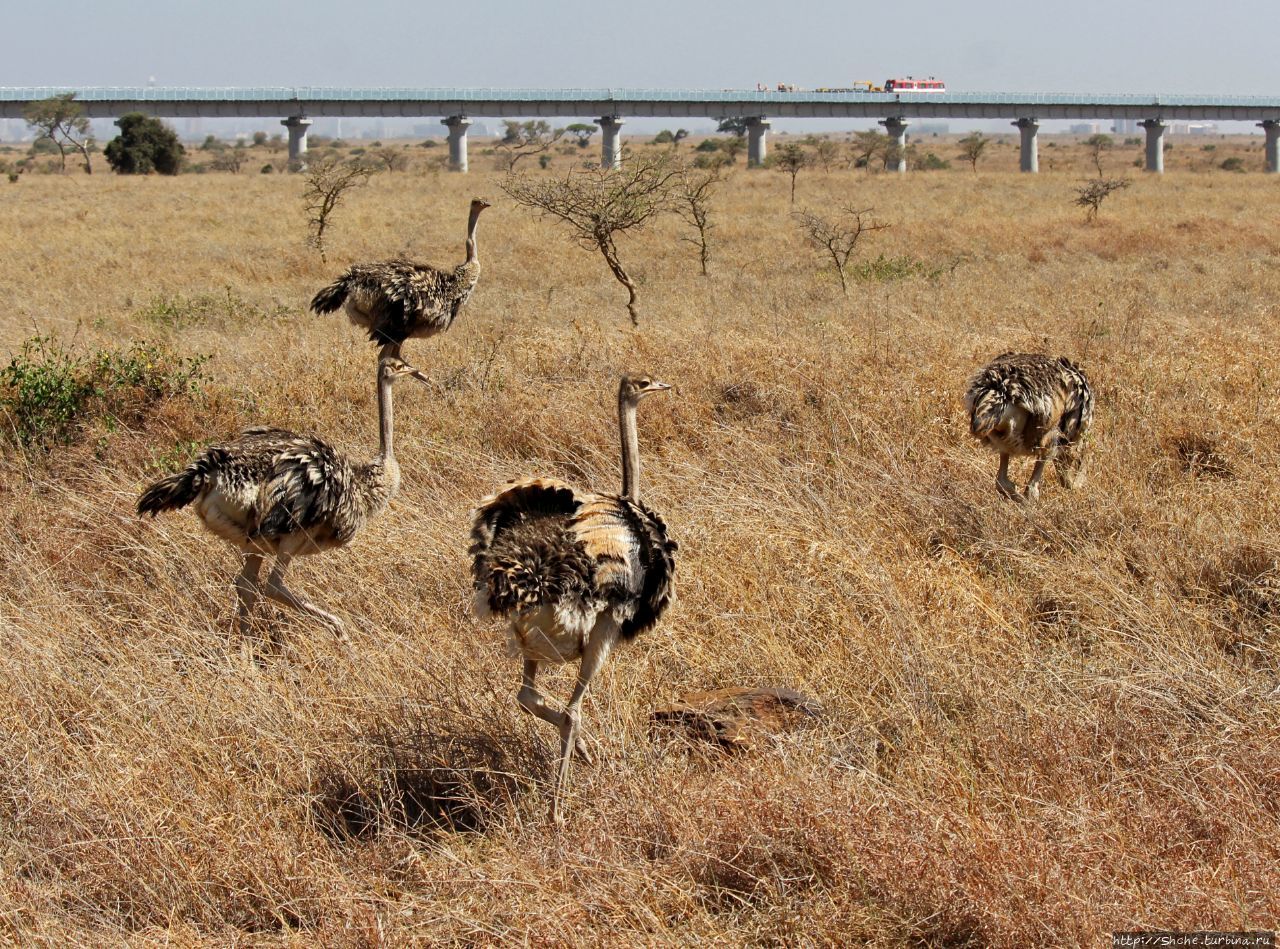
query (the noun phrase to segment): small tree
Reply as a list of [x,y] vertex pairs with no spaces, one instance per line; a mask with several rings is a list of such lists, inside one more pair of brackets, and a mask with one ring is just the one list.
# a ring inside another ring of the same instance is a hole
[[868,130],[855,133],[851,145],[854,167],[863,167],[870,173],[874,159],[878,156],[883,154],[892,143],[888,136],[873,130]]
[[325,157],[310,162],[305,170],[306,185],[303,196],[310,230],[309,243],[319,251],[322,261],[327,261],[325,240],[332,214],[342,202],[347,192],[366,182],[375,171],[373,166],[360,162],[340,160],[334,157]]
[[839,278],[843,293],[847,296],[846,268],[863,234],[886,228],[888,224],[876,222],[871,218],[872,208],[857,210],[844,207],[842,219],[830,220],[807,210],[796,212],[794,216],[803,234],[810,244],[822,251],[825,258],[829,259]]
[[42,100],[29,103],[24,109],[24,120],[37,134],[37,140],[46,139],[52,142],[59,152],[62,173],[66,172],[66,151],[69,147],[83,155],[85,172],[92,174],[90,151],[93,141],[90,132],[90,124],[74,92],[68,92]]
[[814,138],[811,147],[811,164],[820,168],[824,173],[829,172],[834,165],[840,160],[840,147],[838,142],[829,138]]
[[969,161],[975,174],[978,161],[986,149],[990,141],[980,132],[975,132],[959,140],[959,145],[961,149],[960,156],[965,160]]
[[545,120],[532,120],[521,123],[513,120],[504,121],[505,132],[497,148],[506,163],[506,169],[508,173],[513,171],[517,162],[523,158],[547,151],[555,145],[566,132],[565,128],[553,130]]
[[809,156],[799,144],[789,143],[778,146],[768,158],[768,165],[782,172],[790,175],[790,203],[794,205],[796,179],[800,171],[809,164],[810,160]]
[[175,176],[180,170],[185,151],[174,131],[158,119],[136,112],[124,115],[114,123],[122,130],[104,149],[104,156],[113,169],[119,174],[149,174],[153,172]]
[[240,148],[231,148],[220,151],[211,161],[210,166],[213,170],[238,173],[245,162],[245,150]]
[[742,138],[735,137],[721,141],[719,150],[720,154],[724,156],[728,164],[736,164],[737,158],[746,148],[746,141]]
[[517,203],[540,211],[569,225],[574,240],[588,249],[598,249],[614,276],[628,291],[627,309],[633,325],[639,326],[636,285],[619,260],[616,241],[618,235],[639,229],[671,204],[672,179],[679,174],[666,153],[634,157],[621,169],[571,169],[563,179],[509,174],[500,187]]
[[1075,205],[1086,208],[1086,223],[1096,221],[1102,204],[1107,197],[1114,192],[1129,187],[1130,183],[1129,179],[1119,178],[1098,178],[1085,181],[1081,186],[1075,189],[1077,196],[1074,200]]
[[1090,156],[1095,166],[1099,179],[1103,176],[1101,160],[1103,152],[1112,149],[1113,143],[1111,136],[1104,134],[1095,134],[1085,140],[1084,144],[1090,151]]
[[584,149],[588,147],[591,138],[598,129],[595,125],[584,123],[574,123],[567,126],[564,131],[570,135],[579,149]]
[[715,225],[709,221],[711,196],[716,186],[723,180],[722,165],[717,164],[707,168],[683,168],[676,180],[676,188],[672,207],[675,214],[696,231],[696,237],[682,237],[683,241],[690,243],[698,248],[702,276],[708,276],[707,265],[710,259],[709,234]]
[[408,167],[408,159],[402,149],[391,147],[383,147],[374,149],[370,157],[382,167],[386,172],[403,171]]

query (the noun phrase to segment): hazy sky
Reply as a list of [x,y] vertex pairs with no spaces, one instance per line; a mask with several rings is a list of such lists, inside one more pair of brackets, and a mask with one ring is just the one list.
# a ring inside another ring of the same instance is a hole
[[0,85],[143,85],[153,75],[161,85],[276,85],[744,88],[781,81],[810,87],[907,74],[939,76],[954,90],[1167,92],[1280,95],[1280,60],[1275,47],[1280,8],[1265,0],[1171,0],[1165,3],[1011,0],[804,3],[793,0],[743,0],[733,3],[663,0],[632,4],[511,0],[464,0],[453,4],[383,0],[59,0],[55,2],[3,0],[6,40],[0,62]]

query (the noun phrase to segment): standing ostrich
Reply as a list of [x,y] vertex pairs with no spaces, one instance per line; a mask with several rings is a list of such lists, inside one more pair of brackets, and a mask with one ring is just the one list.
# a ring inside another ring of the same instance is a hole
[[1008,477],[1009,456],[1035,456],[1036,462],[1024,495],[1027,501],[1038,500],[1040,483],[1046,463],[1053,459],[1060,484],[1070,489],[1084,484],[1084,438],[1093,421],[1094,397],[1086,375],[1077,365],[1065,357],[1052,358],[1041,354],[1004,353],[982,368],[971,380],[964,401],[970,416],[970,433],[1001,454],[996,484],[1004,496],[1018,499],[1017,487]]
[[[509,620],[510,645],[524,659],[523,683],[516,700],[524,710],[558,727],[562,751],[552,795],[551,819],[562,824],[560,798],[575,751],[590,763],[591,757],[579,734],[579,709],[593,676],[602,668],[615,644],[646,632],[656,624],[673,596],[676,543],[669,538],[662,518],[638,500],[640,469],[636,423],[637,406],[644,396],[671,388],[646,376],[623,376],[617,393],[622,462],[622,487],[619,495],[586,493],[549,478],[517,482],[483,501],[474,514],[470,552],[476,591],[475,610],[481,620],[496,616]],[[566,662],[580,660],[576,687],[563,713],[548,706],[534,685],[540,662]]]
[[[410,338],[432,336],[447,330],[471,295],[480,275],[476,238],[478,218],[489,203],[476,197],[471,203],[468,222],[465,262],[452,269],[441,269],[400,258],[374,263],[353,265],[336,281],[318,292],[311,301],[310,309],[317,314],[331,313],[344,306],[350,322],[367,330],[372,342],[391,347],[386,352],[399,359],[403,342]],[[415,368],[409,366],[410,374],[426,385],[429,379]]]
[[[380,432],[379,452],[367,463],[352,461],[318,438],[269,427],[251,427],[229,442],[208,447],[183,470],[159,479],[144,492],[137,503],[138,515],[154,515],[194,504],[196,513],[210,531],[238,547],[243,552],[243,565],[236,581],[238,629],[246,636],[251,613],[259,594],[315,617],[344,639],[342,620],[286,587],[283,576],[295,556],[314,554],[346,545],[370,518],[381,512],[400,489],[400,469],[393,452],[392,387],[397,377],[412,370],[384,349],[379,362],[377,392]],[[258,576],[265,556],[276,557],[264,586]]]

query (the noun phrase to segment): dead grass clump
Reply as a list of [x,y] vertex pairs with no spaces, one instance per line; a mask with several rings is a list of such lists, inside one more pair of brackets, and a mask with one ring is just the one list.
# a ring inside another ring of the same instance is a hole
[[1172,451],[1184,471],[1196,477],[1230,479],[1235,477],[1235,470],[1229,461],[1220,450],[1219,438],[1200,432],[1184,431],[1173,436],[1169,442]]
[[334,839],[368,839],[385,833],[482,832],[499,816],[511,812],[530,786],[530,775],[548,773],[549,762],[530,742],[478,726],[476,722],[436,721],[429,724],[404,721],[378,726],[358,738],[349,753],[320,766],[312,783],[312,813],[319,829]]
[[1232,548],[1219,559],[1204,566],[1192,585],[1193,589],[1209,595],[1217,604],[1215,637],[1219,647],[1229,654],[1256,664],[1275,666],[1280,663],[1280,560],[1275,550],[1251,543]]
[[1071,597],[1058,594],[1042,593],[1034,598],[1031,609],[1033,628],[1038,636],[1045,641],[1066,644],[1072,644],[1087,652],[1094,646],[1095,639],[1085,624],[1083,611],[1079,602]]

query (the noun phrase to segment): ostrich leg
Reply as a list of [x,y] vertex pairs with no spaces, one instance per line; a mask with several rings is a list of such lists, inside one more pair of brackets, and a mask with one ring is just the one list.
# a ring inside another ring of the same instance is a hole
[[[545,699],[537,689],[535,684],[539,663],[534,660],[525,660],[523,671],[523,682],[517,696],[517,702],[523,710],[559,728],[563,730],[565,714],[547,705]],[[594,757],[583,738],[579,737],[575,745],[575,752],[588,766],[594,762]]]
[[267,580],[263,592],[269,599],[305,613],[328,625],[339,639],[345,639],[344,625],[338,617],[320,608],[306,598],[291,591],[284,585],[283,576],[293,558],[290,554],[281,553],[277,555],[275,564]]
[[603,666],[620,633],[620,628],[617,622],[611,618],[603,618],[598,621],[589,638],[580,663],[577,684],[560,722],[561,746],[561,758],[553,789],[551,820],[558,825],[563,824],[564,819],[560,809],[561,796],[568,781],[572,752],[577,746],[580,716],[580,708],[593,677]]
[[1004,496],[1008,498],[1019,498],[1017,487],[1008,476],[1008,469],[1010,458],[1009,454],[1001,452],[1000,457],[1000,462],[997,477],[997,484],[999,492]]
[[238,600],[237,621],[238,630],[241,636],[247,636],[249,632],[249,624],[252,611],[261,591],[259,576],[264,557],[260,554],[246,552],[241,572],[236,578],[235,585]]

